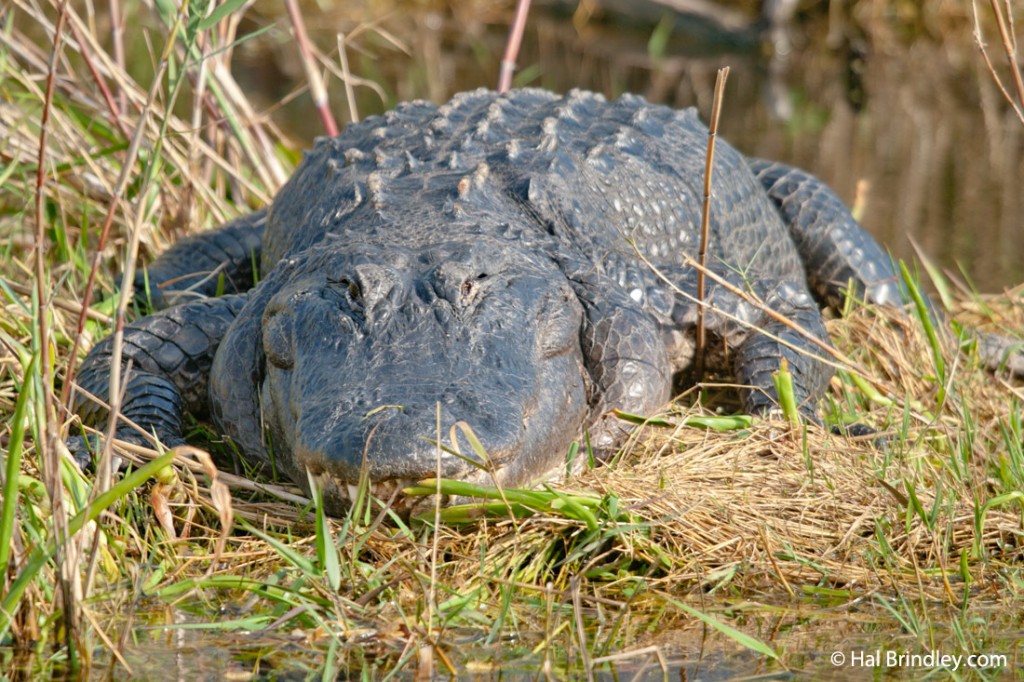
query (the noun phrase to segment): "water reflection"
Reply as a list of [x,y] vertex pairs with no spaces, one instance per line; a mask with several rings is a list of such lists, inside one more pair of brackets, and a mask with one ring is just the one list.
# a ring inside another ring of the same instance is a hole
[[[942,34],[892,35],[898,27],[882,24],[868,40],[861,26],[825,16],[807,16],[787,37],[792,46],[784,60],[769,60],[759,43],[747,40],[723,46],[683,34],[677,26],[663,46],[651,40],[658,27],[620,26],[534,12],[519,61],[518,82],[562,91],[576,86],[615,95],[630,91],[677,107],[694,106],[708,113],[717,68],[731,66],[722,121],[722,134],[746,153],[795,163],[823,177],[848,203],[859,202],[864,224],[900,258],[913,257],[912,239],[938,264],[956,270],[960,265],[981,290],[997,289],[1024,280],[1024,263],[1020,257],[1024,129],[1009,113],[984,67],[963,20]],[[336,32],[346,32],[351,71],[380,87],[356,87],[356,102],[360,116],[381,112],[398,101],[420,97],[443,102],[455,92],[495,83],[508,20],[507,8],[473,2],[435,10],[399,11],[384,3],[357,4],[322,15],[307,7],[307,20],[313,37],[327,53],[337,49]],[[243,31],[278,22],[280,27],[242,45],[235,61],[237,76],[253,99],[274,110],[273,117],[305,145],[320,131],[308,98],[303,93],[280,105],[303,82],[293,44],[278,17],[251,12]],[[330,93],[339,119],[347,110],[342,86],[335,80]]]
[[[456,674],[450,678],[439,654],[429,659],[415,655],[422,633],[409,633],[397,619],[394,633],[362,631],[336,623],[334,637],[319,629],[297,629],[289,635],[283,627],[270,632],[225,631],[221,625],[201,626],[220,615],[200,615],[213,606],[207,601],[160,607],[153,613],[140,612],[130,643],[121,653],[132,672],[115,665],[112,679],[193,680],[245,679],[379,679],[392,672],[399,679],[535,680],[540,679],[663,680],[663,666],[671,680],[795,679],[920,679],[925,676],[946,677],[953,668],[959,677],[998,674],[999,665],[986,670],[970,669],[966,656],[973,654],[1005,659],[1004,673],[1016,666],[1014,655],[1023,642],[1021,614],[973,607],[965,611],[941,604],[915,605],[896,603],[896,609],[908,609],[907,620],[924,629],[915,634],[906,631],[876,599],[855,604],[808,600],[803,603],[747,600],[733,603],[709,596],[701,609],[771,648],[782,661],[756,652],[695,619],[637,609],[621,620],[617,612],[586,616],[583,636],[568,627],[546,633],[525,617],[510,634],[491,641],[486,627],[447,629],[440,638],[443,655]],[[945,670],[926,657],[932,653],[948,657]],[[585,670],[591,660],[592,678]]]

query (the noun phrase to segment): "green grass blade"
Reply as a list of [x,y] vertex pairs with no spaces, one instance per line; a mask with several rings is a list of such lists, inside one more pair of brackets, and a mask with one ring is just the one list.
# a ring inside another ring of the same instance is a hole
[[308,576],[319,576],[319,571],[317,565],[301,554],[293,550],[290,546],[248,523],[243,519],[239,519],[238,524],[240,528],[268,543],[277,554],[304,574]]
[[325,573],[332,590],[336,592],[341,588],[341,572],[338,553],[328,521],[324,511],[323,492],[315,476],[307,468],[307,476],[315,506],[315,526],[316,530],[315,543],[320,566]]
[[[91,505],[74,516],[68,523],[68,533],[73,536],[87,523],[96,519],[100,514],[117,501],[145,482],[161,469],[173,462],[174,454],[172,450],[160,456],[127,475],[117,484],[96,498]],[[44,547],[38,546],[34,549],[20,572],[11,585],[10,589],[0,602],[0,639],[4,638],[24,593],[40,571],[56,552],[56,542],[52,540]]]
[[224,2],[216,7],[208,16],[198,21],[197,26],[198,30],[205,31],[213,27],[222,20],[245,4],[248,0],[224,0]]
[[938,401],[940,405],[944,402],[946,394],[946,372],[945,361],[937,331],[926,302],[914,278],[909,271],[905,263],[901,261],[900,266],[901,276],[915,307],[916,314],[926,334],[931,351],[938,381]]
[[32,391],[32,384],[30,380],[36,365],[36,356],[32,356],[25,371],[26,378],[16,400],[7,452],[2,507],[0,511],[0,567],[7,567],[9,559],[15,519],[15,513],[18,496],[18,484],[21,465],[22,446],[24,439],[27,409]]
[[780,361],[779,370],[773,373],[772,377],[779,400],[779,404],[784,416],[791,425],[796,426],[800,425],[800,416],[794,390],[792,373],[789,369],[787,360],[784,356]]
[[742,632],[719,620],[707,614],[701,612],[675,599],[666,596],[666,601],[689,615],[698,619],[747,649],[769,657],[775,660],[779,660],[778,654],[769,646],[755,637]]

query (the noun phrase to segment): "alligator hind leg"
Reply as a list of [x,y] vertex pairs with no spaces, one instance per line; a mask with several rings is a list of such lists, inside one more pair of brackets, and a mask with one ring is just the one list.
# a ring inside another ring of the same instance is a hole
[[[793,378],[794,395],[800,412],[814,422],[821,423],[817,403],[823,396],[833,373],[832,367],[823,360],[828,358],[829,340],[819,308],[804,284],[791,281],[747,281],[733,271],[718,271],[716,275],[725,285],[709,280],[705,300],[707,307],[704,323],[708,339],[705,358],[709,367],[731,373],[739,384],[744,411],[750,414],[765,414],[778,410],[778,398],[773,378],[785,361]],[[679,371],[687,370],[694,360],[693,342],[696,332],[695,273],[691,270],[670,277],[681,290],[673,316],[675,342],[674,363]],[[737,295],[736,291],[747,292],[744,296]]]
[[[165,446],[182,444],[182,417],[185,412],[203,417],[208,411],[208,379],[215,352],[228,329],[248,298],[243,295],[231,295],[218,298],[202,299],[174,307],[140,319],[125,327],[121,371],[128,373],[121,414],[149,434],[155,434]],[[73,398],[74,408],[87,426],[103,426],[108,418],[107,407],[97,401],[106,401],[110,392],[110,377],[113,343],[112,335],[99,343],[90,351],[77,377],[78,390]],[[68,440],[68,447],[80,464],[88,463],[88,444],[79,436]],[[147,439],[127,425],[118,425],[116,438],[143,445]]]
[[[815,294],[824,304],[838,307],[842,304],[843,290],[851,284],[857,294],[874,304],[898,306],[910,301],[905,287],[890,258],[868,232],[859,224],[839,197],[823,182],[806,172],[781,163],[750,159],[748,163],[782,216],[796,244]],[[1024,377],[1024,341],[982,332],[974,332],[973,336],[978,340],[978,356],[985,367],[993,371],[1006,370],[1016,377]],[[942,317],[934,305],[927,302],[934,321]]]
[[200,233],[178,241],[146,268],[137,273],[134,284],[137,299],[150,304],[151,308],[157,310],[198,297],[213,296],[219,293],[242,293],[254,285],[262,247],[262,240],[267,211],[263,209],[232,221],[217,229]]

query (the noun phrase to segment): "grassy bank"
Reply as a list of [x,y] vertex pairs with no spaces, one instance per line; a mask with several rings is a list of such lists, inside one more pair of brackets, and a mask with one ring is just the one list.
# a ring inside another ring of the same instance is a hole
[[[234,465],[229,447],[210,442],[218,466],[197,448],[128,452],[141,466],[127,477],[83,477],[63,456],[67,375],[89,347],[134,310],[115,288],[121,268],[157,253],[183,233],[205,228],[266,203],[294,165],[297,154],[237,86],[228,68],[243,36],[227,11],[191,16],[159,3],[138,16],[149,42],[140,63],[122,61],[87,15],[37,11],[18,0],[0,15],[0,438],[5,465],[0,520],[0,668],[36,674],[98,665],[140,674],[121,654],[161,640],[164,627],[199,628],[226,647],[259,646],[241,673],[267,669],[281,658],[305,659],[311,673],[353,669],[489,673],[489,650],[553,677],[649,663],[656,671],[674,645],[663,636],[668,628],[752,653],[763,673],[815,668],[802,651],[775,644],[771,616],[781,604],[802,609],[795,621],[869,612],[901,633],[905,650],[1007,654],[1004,665],[969,673],[989,676],[1020,663],[1012,646],[993,642],[989,624],[1019,613],[1024,593],[1024,431],[1021,386],[979,368],[970,342],[917,316],[855,306],[828,325],[844,361],[825,409],[834,423],[858,421],[887,434],[887,446],[810,427],[719,418],[737,408],[730,388],[708,385],[700,408],[691,393],[659,415],[647,415],[620,461],[540,492],[494,491],[489,506],[435,512],[408,521],[394,517],[380,501],[363,497],[344,519],[327,519],[297,489],[271,482],[255,483]],[[993,296],[953,291],[952,315],[963,324],[1024,338],[1024,287]],[[62,24],[55,56],[52,26]],[[212,435],[194,424],[199,440]]]

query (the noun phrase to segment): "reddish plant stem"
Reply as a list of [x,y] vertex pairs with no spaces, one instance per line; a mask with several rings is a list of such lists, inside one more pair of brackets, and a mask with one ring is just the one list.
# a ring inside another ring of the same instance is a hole
[[[123,109],[115,100],[113,94],[97,68],[89,50],[87,43],[73,20],[68,24],[79,47],[80,53],[102,96],[110,112],[111,123],[126,137],[130,136],[122,120],[121,113]],[[123,104],[124,98],[122,91],[121,98]]]
[[505,52],[501,62],[498,87],[498,93],[505,93],[511,88],[513,75],[516,67],[516,61],[520,48],[530,7],[530,0],[517,0],[514,21],[509,33]]
[[1012,26],[1012,12],[1007,2],[1007,12],[1009,16],[1010,27],[1007,26],[1007,18],[1003,13],[997,0],[990,0],[992,5],[1000,35],[1010,68],[1011,73],[1017,92],[1019,105],[1024,111],[1024,78],[1018,65],[1016,43],[1013,37]]
[[296,0],[284,0],[293,28],[312,97],[323,127],[328,136],[337,136],[338,128],[330,109],[327,94],[321,77],[317,70],[300,10]]

